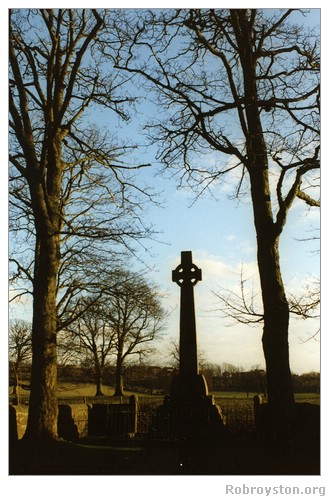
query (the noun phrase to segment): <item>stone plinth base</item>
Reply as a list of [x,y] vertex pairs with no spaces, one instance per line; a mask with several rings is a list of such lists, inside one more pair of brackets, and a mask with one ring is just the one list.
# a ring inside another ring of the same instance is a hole
[[164,404],[159,408],[155,417],[154,417],[150,431],[150,436],[156,438],[185,440],[190,439],[211,439],[217,437],[226,433],[225,418],[222,413],[220,407],[215,404],[212,396],[197,396],[193,398],[184,398],[180,401],[177,397],[167,396],[164,401]]

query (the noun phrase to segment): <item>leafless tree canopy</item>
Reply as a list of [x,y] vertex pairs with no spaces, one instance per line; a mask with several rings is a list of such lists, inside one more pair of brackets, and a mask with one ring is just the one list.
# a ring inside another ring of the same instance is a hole
[[[241,267],[239,288],[234,290],[226,288],[219,287],[213,292],[219,303],[218,310],[223,318],[228,318],[233,321],[229,324],[241,323],[250,326],[255,326],[263,323],[264,319],[264,315],[262,309],[261,297],[257,287],[254,286],[253,280],[245,277],[243,266]],[[320,279],[309,279],[299,293],[294,293],[290,292],[287,294],[289,305],[290,315],[304,320],[309,319],[320,319]],[[306,340],[316,338],[320,331],[319,327],[309,334]]]
[[[252,205],[257,244],[257,255],[263,310],[262,315],[255,314],[254,305],[247,303],[243,288],[239,304],[235,298],[233,303],[240,318],[245,318],[245,311],[256,321],[263,320],[263,346],[266,362],[270,408],[279,427],[293,414],[294,401],[289,360],[289,306],[280,267],[279,240],[293,203],[299,199],[311,207],[319,207],[319,103],[320,85],[318,32],[308,29],[303,21],[306,12],[283,9],[161,9],[157,11],[128,12],[120,30],[124,32],[116,57],[116,67],[140,80],[150,93],[157,96],[157,108],[162,110],[146,125],[150,139],[159,145],[158,156],[167,168],[175,168],[182,183],[187,183],[200,195],[205,189],[212,188],[214,192],[219,181],[230,183],[234,197],[249,193]],[[282,406],[286,407],[286,415],[282,416]]]
[[[11,249],[12,284],[16,292],[13,300],[26,293],[31,293],[34,275],[33,258],[36,233],[35,228],[35,206],[30,187],[36,176],[40,176],[42,188],[39,193],[44,217],[51,219],[51,211],[56,211],[58,220],[56,230],[60,235],[60,263],[57,290],[60,295],[59,310],[64,309],[72,294],[95,285],[95,277],[91,278],[92,271],[99,261],[109,258],[114,262],[123,252],[134,251],[134,245],[151,236],[151,228],[145,226],[142,215],[146,201],[156,201],[151,191],[138,185],[135,175],[144,166],[133,162],[129,155],[136,145],[119,140],[108,122],[101,126],[93,122],[93,114],[103,108],[121,120],[129,121],[129,105],[133,104],[134,99],[123,86],[127,78],[122,76],[99,53],[99,40],[107,18],[106,12],[94,10],[32,11],[21,9],[11,12],[10,72],[10,203],[11,209],[10,224],[17,243]],[[55,206],[51,208],[50,196],[52,186],[58,181]],[[51,162],[56,158],[60,164],[52,168]]]
[[88,297],[83,301],[88,303],[80,305],[82,314],[78,314],[78,319],[70,325],[68,329],[69,335],[64,335],[63,349],[68,352],[73,350],[82,359],[87,355],[91,360],[94,367],[97,387],[97,394],[101,394],[101,384],[102,374],[106,363],[113,359],[116,367],[116,395],[123,395],[123,388],[122,371],[127,359],[132,356],[138,356],[139,360],[152,351],[153,347],[153,341],[159,336],[162,329],[165,315],[155,288],[139,275],[131,272],[117,271],[117,281],[108,283],[108,287],[100,297]]
[[[127,15],[125,36],[117,58],[117,67],[142,77],[143,86],[149,84],[149,90],[158,92],[158,107],[168,111],[148,124],[149,136],[160,145],[159,157],[169,166],[185,165],[182,177],[199,190],[215,183],[226,173],[236,177],[236,194],[241,193],[246,171],[250,166],[246,143],[251,140],[248,119],[251,97],[260,114],[264,140],[266,144],[268,161],[277,181],[276,186],[271,194],[276,208],[278,230],[282,228],[288,209],[296,196],[313,206],[318,206],[317,180],[312,173],[319,169],[319,57],[318,34],[304,28],[301,13],[298,25],[292,10],[239,10],[213,9],[167,10],[143,12],[138,15],[134,11]],[[251,96],[251,85],[243,68],[243,53],[249,49],[243,48],[244,36],[250,36],[249,43],[252,48],[252,58],[248,63],[254,70],[258,96]],[[243,31],[244,23],[248,23],[249,34]],[[238,168],[240,173],[233,174]]]
[[9,326],[9,352],[10,358],[14,363],[18,368],[23,362],[31,359],[32,348],[31,329],[31,324],[26,321],[22,320],[16,320],[11,322]]

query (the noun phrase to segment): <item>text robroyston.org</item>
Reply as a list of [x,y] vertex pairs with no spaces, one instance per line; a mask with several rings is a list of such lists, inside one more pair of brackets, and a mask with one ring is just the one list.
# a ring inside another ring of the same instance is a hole
[[269,496],[269,495],[286,494],[292,494],[296,495],[300,494],[325,496],[325,487],[321,486],[320,487],[314,486],[301,488],[297,486],[285,486],[281,485],[277,486],[248,486],[245,484],[241,485],[243,486],[226,485],[225,494],[241,495],[248,494],[264,495]]

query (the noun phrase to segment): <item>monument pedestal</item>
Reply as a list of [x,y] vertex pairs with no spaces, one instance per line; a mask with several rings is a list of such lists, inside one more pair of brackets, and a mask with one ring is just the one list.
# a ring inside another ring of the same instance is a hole
[[156,438],[186,440],[211,440],[222,436],[227,432],[225,424],[225,419],[219,406],[215,404],[214,397],[209,395],[184,395],[180,398],[177,393],[165,397],[163,404],[158,410],[156,415],[153,421],[151,435]]

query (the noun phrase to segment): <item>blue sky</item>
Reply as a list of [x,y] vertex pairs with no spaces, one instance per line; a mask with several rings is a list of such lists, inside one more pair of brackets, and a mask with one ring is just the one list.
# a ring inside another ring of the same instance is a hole
[[[251,206],[248,195],[239,202],[228,198],[232,192],[230,184],[219,184],[214,187],[212,195],[206,194],[193,203],[195,196],[191,191],[177,188],[178,180],[167,173],[164,177],[159,175],[159,165],[155,159],[155,151],[150,148],[134,155],[142,161],[149,161],[153,165],[142,174],[142,180],[154,186],[155,190],[163,193],[164,207],[149,207],[145,220],[155,225],[155,229],[160,232],[157,238],[159,242],[149,242],[151,258],[147,253],[142,255],[150,266],[157,268],[149,275],[158,285],[164,297],[164,306],[170,311],[167,328],[158,353],[154,358],[154,362],[162,362],[171,338],[178,339],[179,311],[179,289],[171,280],[171,271],[180,261],[180,251],[192,249],[194,262],[203,270],[203,280],[195,289],[198,341],[202,358],[213,363],[230,363],[246,369],[256,365],[264,367],[264,359],[261,347],[261,328],[248,328],[241,325],[227,326],[228,321],[220,317],[219,305],[214,295],[219,286],[226,288],[236,288],[239,284],[239,274],[242,263],[254,285],[258,286],[255,237]],[[319,214],[316,209],[306,210],[300,202],[290,212],[280,246],[283,277],[288,291],[300,291],[306,278],[319,275],[319,254],[314,252],[318,244],[310,242],[298,242],[298,238],[306,238],[308,229],[319,226]],[[320,346],[318,340],[303,341],[318,328],[315,323],[292,320],[290,331],[291,369],[295,374],[320,369]],[[141,120],[136,117],[128,127],[121,126],[117,136],[129,134],[141,125]],[[13,311],[13,316],[29,315],[29,309],[28,305]],[[107,122],[106,114],[101,114],[98,121]],[[109,119],[112,126],[113,114]]]

